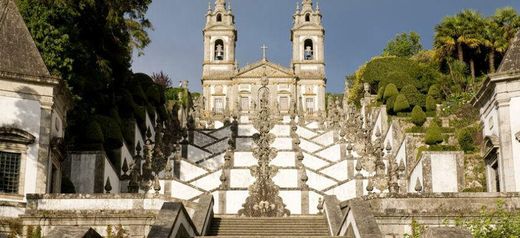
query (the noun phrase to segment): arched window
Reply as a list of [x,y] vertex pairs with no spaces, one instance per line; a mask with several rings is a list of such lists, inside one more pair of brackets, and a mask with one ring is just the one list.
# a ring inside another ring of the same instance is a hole
[[314,52],[313,41],[310,39],[308,39],[304,41],[304,60],[313,60],[314,58]]
[[216,21],[218,22],[222,22],[222,15],[221,14],[217,14]]
[[305,16],[305,20],[306,22],[310,22],[310,15],[308,12]]
[[224,43],[221,39],[215,41],[214,56],[215,60],[224,60]]

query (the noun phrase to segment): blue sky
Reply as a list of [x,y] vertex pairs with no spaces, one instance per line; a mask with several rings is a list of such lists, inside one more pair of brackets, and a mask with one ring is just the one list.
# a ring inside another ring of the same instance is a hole
[[[431,48],[434,27],[445,16],[455,14],[463,9],[469,8],[477,10],[487,16],[493,14],[497,8],[508,6],[514,7],[518,11],[520,7],[520,0],[343,0],[319,0],[326,33],[326,71],[328,80],[327,91],[332,92],[342,92],[344,87],[344,76],[353,72],[362,64],[372,57],[381,53],[387,42],[400,32],[416,31],[420,34],[424,48]],[[163,71],[172,77],[176,85],[181,80],[188,80],[191,91],[200,91],[201,66],[203,55],[202,31],[209,0],[154,0],[147,14],[154,26],[154,30],[149,32],[152,42],[145,50],[145,56],[134,56],[133,67],[134,72],[150,73]],[[290,30],[295,9],[297,0],[230,0],[238,29],[237,58],[241,67],[261,59],[261,45],[265,43],[269,47],[268,56],[270,61],[286,66],[290,65],[291,53]]]

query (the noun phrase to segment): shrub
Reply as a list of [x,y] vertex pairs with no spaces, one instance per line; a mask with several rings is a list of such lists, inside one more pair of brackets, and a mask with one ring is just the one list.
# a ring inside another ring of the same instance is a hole
[[400,92],[405,95],[409,102],[411,107],[418,105],[422,106],[424,103],[423,95],[420,93],[414,85],[408,84],[402,88]]
[[457,133],[456,132],[458,142],[462,150],[466,151],[464,152],[469,152],[474,151],[476,147],[475,142],[475,135],[474,137],[476,130],[472,127],[468,127],[460,129]]
[[[387,100],[392,97],[397,96],[399,93],[397,88],[395,84],[389,83],[391,84],[386,85],[383,96],[384,101],[387,102]],[[387,105],[392,105],[394,104],[389,104],[387,103]]]
[[396,96],[393,96],[389,98],[386,101],[386,107],[387,113],[392,115],[394,114],[393,107],[394,103],[396,99]]
[[161,93],[159,87],[156,85],[152,85],[147,89],[146,94],[148,101],[153,105],[159,105],[161,102]]
[[83,137],[83,142],[89,144],[103,144],[104,142],[104,136],[101,127],[97,121],[95,120],[90,120],[86,126],[84,130]]
[[406,97],[402,94],[398,94],[395,100],[393,107],[393,111],[396,113],[402,112],[406,112],[410,109],[410,105]]
[[411,121],[418,127],[422,127],[426,121],[426,114],[422,109],[421,107],[416,105],[413,109],[411,115]]
[[441,92],[439,86],[436,84],[432,84],[434,85],[431,85],[428,91],[428,95],[433,97],[435,99],[441,99]]
[[429,94],[426,98],[426,110],[429,111],[436,111],[436,105],[437,103],[435,99],[430,95]]
[[435,145],[439,144],[443,142],[443,138],[441,129],[438,125],[437,123],[433,122],[431,124],[426,131],[425,139],[425,143],[429,145]]

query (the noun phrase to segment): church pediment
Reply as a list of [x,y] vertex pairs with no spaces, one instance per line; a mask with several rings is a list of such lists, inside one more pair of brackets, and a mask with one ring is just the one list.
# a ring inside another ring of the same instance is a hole
[[269,77],[274,78],[272,77],[281,78],[293,78],[294,76],[290,69],[284,67],[279,65],[277,65],[267,61],[261,61],[261,62],[250,65],[243,68],[238,73],[235,77],[246,78],[254,78],[261,77],[265,74]]
[[213,24],[208,26],[203,30],[207,31],[209,30],[214,31],[218,31],[223,30],[221,31],[235,30],[235,28],[231,26],[222,24]]

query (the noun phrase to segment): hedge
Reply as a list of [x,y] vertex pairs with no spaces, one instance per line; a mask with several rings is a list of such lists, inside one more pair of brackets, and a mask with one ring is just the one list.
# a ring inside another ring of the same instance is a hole
[[406,96],[411,107],[413,107],[417,105],[422,106],[424,106],[425,102],[425,98],[417,89],[414,85],[408,84],[402,88],[400,92]]
[[83,142],[87,144],[103,144],[105,140],[104,137],[100,124],[95,120],[90,120],[87,124],[84,129],[83,136]]
[[436,105],[437,103],[435,99],[430,95],[429,94],[426,98],[426,110],[429,111],[436,111]]
[[[387,85],[386,85],[383,96],[384,101],[387,102],[388,99],[392,97],[396,96],[400,93],[399,92],[395,84],[389,84]],[[391,106],[394,104],[388,104]]]
[[105,149],[109,150],[114,149],[120,148],[123,144],[123,137],[120,126],[115,119],[110,117],[100,115],[96,115],[95,119],[99,124],[103,133]]
[[394,114],[393,107],[394,103],[396,99],[396,96],[393,96],[389,98],[386,101],[386,107],[387,113],[392,115]]

